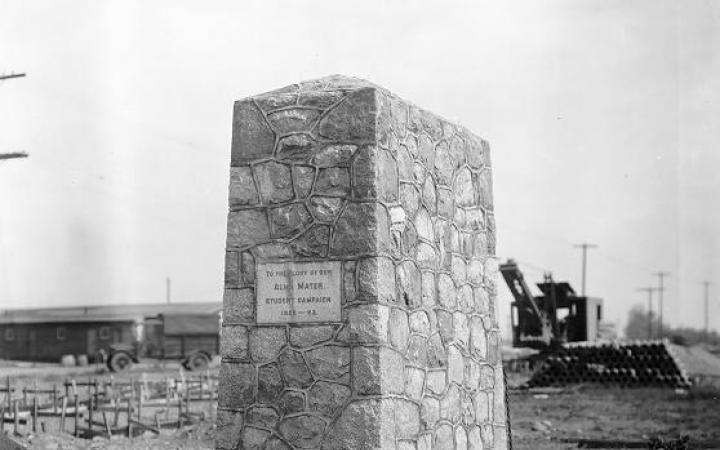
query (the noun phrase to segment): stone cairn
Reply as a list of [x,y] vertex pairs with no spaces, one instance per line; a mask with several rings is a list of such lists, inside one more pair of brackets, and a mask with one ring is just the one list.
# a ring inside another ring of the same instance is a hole
[[[382,88],[359,79],[337,76],[297,84],[234,103],[227,245],[218,414],[217,449],[508,449],[505,395],[498,327],[494,308],[497,269],[489,151],[488,143],[466,130],[402,100]],[[258,291],[261,263],[331,261],[339,267],[338,320],[319,322],[258,323]]]

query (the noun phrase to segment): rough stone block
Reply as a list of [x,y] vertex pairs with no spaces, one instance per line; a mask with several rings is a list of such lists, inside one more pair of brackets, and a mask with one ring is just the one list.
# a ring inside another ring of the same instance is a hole
[[275,136],[262,112],[252,100],[243,100],[235,103],[233,118],[232,137],[232,150],[231,166],[238,166],[245,161],[253,160],[272,156],[275,142]]
[[293,327],[290,328],[290,343],[293,347],[304,348],[312,346],[328,340],[332,338],[335,332],[336,327],[331,325],[309,325],[311,326]]
[[389,337],[390,342],[393,347],[400,352],[404,352],[407,347],[410,330],[409,329],[408,316],[405,310],[398,308],[392,308],[390,315],[390,320]]
[[440,417],[440,402],[437,398],[426,396],[422,399],[421,408],[421,424],[424,430],[433,430]]
[[292,180],[290,172],[290,165],[269,161],[254,166],[254,171],[258,184],[263,203],[281,203],[292,199],[294,194],[292,184]]
[[464,427],[460,425],[456,427],[455,432],[455,450],[468,450],[468,437],[466,431]]
[[270,435],[269,431],[257,428],[253,426],[246,426],[242,433],[240,447],[244,449],[259,450],[264,448],[264,446]]
[[441,395],[445,391],[446,385],[447,375],[446,370],[433,370],[427,372],[426,381],[426,387],[429,393],[437,395]]
[[232,251],[227,251],[225,257],[225,271],[224,278],[225,288],[238,288],[241,281],[241,270],[240,253]]
[[387,342],[388,338],[389,313],[390,309],[386,305],[370,304],[363,304],[346,307],[348,324],[348,340],[352,342],[365,343],[363,344],[383,343]]
[[269,241],[270,237],[270,232],[265,211],[261,210],[241,210],[239,211],[231,211],[228,216],[228,226],[227,245],[228,249],[237,248],[246,248]]
[[258,203],[259,199],[257,190],[250,167],[241,166],[243,167],[231,167],[230,172],[229,199],[229,204],[230,208],[254,205]]
[[318,381],[311,388],[308,393],[308,408],[330,419],[334,418],[341,410],[351,395],[351,389],[343,384],[334,383],[322,381]]
[[331,246],[331,256],[362,256],[376,254],[378,245],[388,246],[389,240],[389,218],[386,210],[375,203],[353,203],[347,204],[344,210],[340,215],[335,225],[335,230]]
[[289,443],[296,448],[305,449],[310,449],[317,448],[322,440],[326,425],[324,420],[314,415],[306,414],[286,418],[281,421],[278,428],[280,435]]
[[248,329],[244,326],[225,326],[221,332],[221,353],[225,358],[240,359],[246,359],[248,356]]
[[455,450],[454,441],[454,432],[452,426],[446,423],[443,423],[437,427],[434,436],[434,440],[432,448],[434,450]]
[[485,448],[483,445],[480,428],[479,426],[474,426],[469,429],[468,434],[468,450],[484,450]]
[[339,380],[346,379],[349,374],[350,366],[350,347],[335,345],[327,345],[307,351],[305,355],[308,366],[317,379],[332,380]]
[[420,415],[418,406],[416,403],[402,399],[394,399],[394,421],[396,425],[396,439],[410,439],[416,437],[420,430]]
[[453,423],[456,423],[460,418],[462,414],[461,403],[461,392],[459,387],[455,384],[451,384],[444,396],[440,400],[440,417]]
[[409,314],[409,323],[410,331],[418,334],[422,336],[427,336],[430,332],[430,321],[427,312],[423,311],[417,311]]
[[251,363],[222,363],[219,375],[219,384],[218,403],[219,407],[230,408],[246,408],[255,402],[255,393],[257,378],[256,369]]
[[354,392],[360,395],[399,394],[403,392],[405,383],[404,372],[405,362],[401,354],[391,349],[384,347],[354,347],[352,353],[352,376],[351,385]]
[[380,425],[380,401],[376,399],[356,400],[346,407],[342,414],[332,426],[322,446],[322,450],[348,449],[369,450],[379,448],[380,437],[378,432]]
[[285,327],[260,327],[251,329],[249,339],[249,352],[253,361],[262,364],[276,360],[281,350],[287,344]]
[[279,417],[277,413],[273,408],[258,406],[254,406],[249,409],[246,415],[246,423],[249,425],[254,425],[265,428],[269,428],[271,429],[277,424]]
[[223,318],[224,323],[249,323],[254,321],[254,297],[253,290],[249,288],[241,289],[226,289],[224,293],[223,302],[223,307],[224,311]]
[[281,373],[277,364],[273,363],[260,367],[258,370],[258,401],[262,403],[266,403],[270,404],[276,401],[281,392],[283,391],[284,385],[282,378]]
[[243,427],[243,412],[238,412],[219,409],[217,413],[217,437],[216,448],[220,450],[234,450],[239,442]]
[[278,361],[285,380],[288,386],[294,388],[305,388],[312,384],[313,380],[312,374],[306,364],[303,355],[297,351],[287,349],[279,355]]
[[305,410],[306,399],[304,393],[300,391],[290,390],[286,390],[281,395],[276,403],[279,410],[283,416],[301,412]]
[[346,142],[365,142],[370,143],[374,141],[376,128],[375,115],[377,109],[375,88],[365,87],[357,90],[344,98],[342,102],[331,110],[321,121],[318,126],[318,133],[325,138]]
[[405,393],[411,400],[419,401],[422,399],[425,376],[425,371],[416,367],[408,366],[405,369]]

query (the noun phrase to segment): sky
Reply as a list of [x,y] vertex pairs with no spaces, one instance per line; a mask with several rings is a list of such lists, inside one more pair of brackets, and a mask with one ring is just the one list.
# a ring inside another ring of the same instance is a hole
[[[234,100],[297,82],[337,73],[368,79],[433,112],[468,127],[491,142],[499,259],[516,258],[529,281],[541,281],[544,270],[580,289],[581,253],[574,245],[585,241],[599,246],[588,251],[587,293],[605,300],[605,318],[621,326],[633,304],[646,305],[646,295],[636,289],[657,284],[656,271],[667,271],[664,314],[670,325],[704,326],[703,280],[711,280],[711,327],[720,330],[720,150],[720,2],[651,0],[371,1],[108,1],[0,1],[0,73],[27,72],[26,78],[0,82],[0,152],[26,150],[30,158],[0,163],[0,308],[165,301],[165,277],[172,278],[172,301],[221,301],[232,105]],[[501,284],[498,301],[503,322],[508,320],[510,292]]]

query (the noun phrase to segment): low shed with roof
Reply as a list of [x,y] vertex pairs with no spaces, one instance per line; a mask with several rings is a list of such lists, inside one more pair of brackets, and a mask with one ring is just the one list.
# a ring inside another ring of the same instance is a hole
[[[180,315],[184,317],[204,317],[218,313],[222,305],[214,303],[179,303],[177,304],[161,304],[121,305],[7,310],[0,313],[0,359],[6,359],[32,361],[59,361],[63,354],[86,355],[93,362],[103,350],[106,354],[113,343],[133,342],[143,338],[143,325],[147,319],[164,315]],[[187,323],[195,323],[191,320]]]

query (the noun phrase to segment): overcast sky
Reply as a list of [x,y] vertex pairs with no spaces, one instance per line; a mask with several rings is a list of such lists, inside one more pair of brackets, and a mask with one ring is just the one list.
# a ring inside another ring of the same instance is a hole
[[[607,319],[622,322],[632,304],[645,304],[645,295],[635,288],[658,284],[651,272],[666,270],[665,318],[673,324],[703,326],[702,279],[712,280],[720,293],[720,39],[720,2],[716,1],[397,1],[234,1],[220,2],[144,1],[0,1],[0,72],[25,71],[29,77],[0,83],[0,151],[27,150],[31,158],[0,164],[0,308],[165,301],[165,276],[171,276],[175,301],[217,301],[221,300],[232,104],[233,100],[308,79],[339,73],[368,79],[427,109],[463,124],[491,142],[499,256],[518,258],[530,281],[540,281],[543,268],[580,289],[580,252],[572,246],[585,240],[600,247],[589,252],[588,294],[604,298]],[[720,328],[720,295],[714,295],[712,326]],[[510,293],[503,286],[499,298],[505,320]]]

